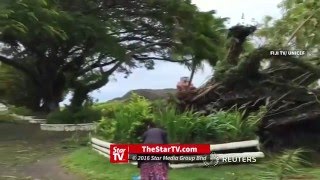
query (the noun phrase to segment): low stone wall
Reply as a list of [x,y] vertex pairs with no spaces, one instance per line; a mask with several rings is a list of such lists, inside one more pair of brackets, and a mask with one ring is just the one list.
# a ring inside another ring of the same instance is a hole
[[17,118],[19,120],[24,120],[29,121],[34,119],[34,116],[23,116],[15,114],[10,114],[11,116]]
[[37,124],[41,124],[46,123],[46,119],[32,119],[28,121],[30,122],[29,123]]
[[0,103],[0,110],[8,110],[8,109],[4,104]]
[[0,103],[0,114],[4,114],[7,113],[8,109],[4,104]]
[[38,119],[33,116],[23,116],[15,114],[9,114],[12,116],[16,118],[17,119],[15,120],[26,121],[33,124],[41,124],[46,123],[46,119]]
[[[15,114],[9,114],[17,121],[23,121],[29,123],[36,124],[40,124],[40,126],[41,130],[48,131],[90,131],[95,130],[96,126],[96,124],[94,123],[74,124],[46,124],[46,119],[39,119],[34,117],[36,116],[23,116]],[[0,114],[3,113],[8,113],[7,110],[8,110],[7,107],[0,103]]]
[[23,121],[35,124],[41,124],[46,123],[46,119],[38,119],[34,117],[36,116],[24,116],[12,113],[10,113],[8,109],[5,105],[0,103],[0,114],[6,114],[11,115],[9,116],[16,118],[13,120],[18,121]]
[[41,124],[41,126],[40,124],[41,130],[48,131],[90,131],[95,130],[96,126],[96,124],[94,123],[87,123],[85,124]]

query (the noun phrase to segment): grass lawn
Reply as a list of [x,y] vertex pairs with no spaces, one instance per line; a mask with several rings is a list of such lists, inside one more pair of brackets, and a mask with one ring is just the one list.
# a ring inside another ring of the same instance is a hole
[[[74,152],[65,158],[63,162],[64,166],[71,170],[71,171],[82,175],[88,179],[101,180],[130,180],[132,176],[139,174],[139,169],[132,165],[124,165],[110,164],[108,159],[100,155],[94,151],[89,148],[83,148]],[[203,168],[181,169],[173,169],[169,171],[169,179],[172,180],[254,180],[259,179],[259,175],[263,170],[255,164],[251,164],[249,165],[245,165],[221,166],[210,168]],[[320,168],[316,169],[306,169],[306,173],[310,174],[311,172],[314,175],[315,179],[320,179]],[[311,179],[309,175],[307,179]]]

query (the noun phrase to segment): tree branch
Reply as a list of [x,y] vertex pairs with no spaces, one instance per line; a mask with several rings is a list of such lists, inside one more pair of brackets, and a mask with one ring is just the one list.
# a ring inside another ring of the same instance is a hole
[[[314,74],[318,77],[320,77],[320,67],[317,66],[311,63],[309,63],[310,60],[308,59],[298,58],[290,56],[272,56],[270,55],[270,51],[272,51],[272,48],[262,48],[258,49],[251,54],[252,60],[253,61],[259,61],[263,59],[264,58],[269,58],[278,59],[283,61],[288,62],[299,67],[301,67]],[[244,63],[246,61],[245,59]]]
[[300,24],[295,30],[289,38],[287,42],[285,43],[288,44],[289,44],[294,37],[301,28],[314,16],[319,9],[316,10],[311,14],[301,23]]
[[108,83],[110,75],[111,75],[120,67],[123,62],[121,61],[119,61],[119,62],[115,64],[112,68],[102,74],[102,78],[93,83],[86,86],[86,87],[89,92],[100,88],[106,84],[107,83]]
[[120,38],[119,42],[128,41],[140,41],[150,43],[152,43],[152,41],[149,41],[144,38],[140,37],[131,37],[127,36],[127,37]]
[[120,61],[119,62],[115,64],[112,68],[107,71],[103,73],[103,76],[109,76],[113,74],[122,64],[124,62]]
[[131,60],[133,56],[137,53],[140,53],[153,46],[159,45],[163,44],[164,45],[169,43],[167,42],[158,42],[154,43],[151,43],[142,47],[136,49],[136,50],[126,53],[123,60],[115,60],[111,61],[114,62],[118,61],[112,68],[107,71],[102,73],[102,78],[93,83],[85,86],[86,90],[89,92],[96,89],[100,88],[104,85],[109,81],[109,76],[113,74],[123,63]]
[[140,61],[149,60],[156,60],[163,61],[172,62],[181,63],[193,61],[191,59],[189,60],[175,60],[167,58],[150,57],[140,57],[134,56],[133,58]]
[[314,74],[318,77],[320,77],[320,67],[318,67],[315,65],[307,62],[309,61],[301,59],[295,58],[285,58],[286,61],[290,63],[294,64],[300,67],[304,68]]
[[169,42],[159,41],[161,42],[156,42],[148,44],[142,47],[138,48],[137,49],[130,52],[126,54],[125,59],[126,57],[125,61],[130,60],[132,57],[133,56],[136,54],[141,53],[147,49],[153,46],[160,45],[169,45]]
[[117,62],[119,60],[113,60],[108,62],[100,64],[98,63],[100,62],[95,63],[91,65],[79,72],[80,76],[81,75],[87,72],[96,68],[101,68],[105,66],[111,65]]
[[140,29],[138,30],[124,31],[118,32],[114,32],[109,34],[107,34],[111,36],[116,35],[124,34],[129,33],[134,33],[146,31],[148,29]]

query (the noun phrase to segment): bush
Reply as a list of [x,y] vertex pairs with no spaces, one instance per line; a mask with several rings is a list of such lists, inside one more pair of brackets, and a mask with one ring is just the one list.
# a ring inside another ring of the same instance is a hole
[[81,110],[76,112],[75,113],[70,111],[69,109],[65,109],[61,111],[50,113],[47,118],[47,122],[50,124],[72,124],[85,123],[89,123],[97,121],[101,119],[101,113],[99,110],[95,110],[91,108],[87,107],[86,107]]
[[167,130],[170,142],[177,143],[209,143],[213,142],[215,143],[246,140],[256,137],[257,124],[265,114],[265,108],[261,108],[258,112],[252,113],[245,117],[246,112],[242,112],[235,109],[232,109],[228,111],[219,111],[213,114],[206,116],[195,113],[190,112],[178,113],[176,109],[172,106],[168,106],[163,110],[159,111],[155,115],[158,122]]
[[246,112],[241,112],[235,109],[232,109],[228,111],[219,111],[208,116],[200,115],[199,113],[187,112],[179,113],[174,106],[169,105],[165,106],[164,102],[158,101],[152,103],[144,98],[134,94],[127,104],[123,104],[113,112],[114,116],[113,118],[105,117],[100,121],[97,130],[97,135],[104,138],[104,139],[120,143],[134,143],[141,142],[141,136],[146,129],[146,122],[151,119],[167,131],[169,140],[172,143],[211,143],[247,140],[255,137],[256,125],[264,114],[262,110],[257,113],[252,113],[245,117]]
[[115,101],[116,102],[110,102],[97,104],[92,107],[96,110],[102,111],[101,112],[103,117],[112,118],[116,117],[115,116],[115,112],[123,105],[123,103]]
[[153,101],[151,105],[152,107],[152,112],[156,114],[157,113],[159,113],[165,111],[168,106],[170,106],[167,101],[168,100],[163,100],[163,99],[161,100],[157,100]]
[[95,131],[95,133],[98,137],[102,137],[101,138],[109,141],[113,141],[115,132],[115,125],[116,121],[113,119],[109,119],[105,117],[101,117],[103,118],[98,122],[97,127]]
[[194,124],[196,119],[193,117],[191,113],[187,112],[182,114],[178,114],[175,108],[170,106],[168,106],[165,110],[161,111],[160,111],[155,115],[158,122],[161,126],[165,128],[168,134],[169,142],[173,142],[171,143],[178,142],[185,143],[189,141],[190,141],[191,135],[191,128],[193,124]]
[[130,142],[142,142],[142,136],[144,132],[148,129],[148,125],[150,122],[154,122],[154,119],[146,117],[147,118],[139,119],[139,120],[134,122],[129,130],[128,134],[128,138],[126,138],[130,140]]
[[254,131],[251,126],[250,126],[244,121],[244,117],[242,116],[245,114],[238,111],[220,111],[215,114],[211,116],[212,120],[212,122],[214,122],[219,135],[218,139],[222,139],[228,141],[235,141],[246,140],[254,137],[255,136]]
[[169,141],[173,143],[179,143],[206,142],[214,139],[216,133],[215,131],[215,127],[211,125],[210,121],[211,119],[205,116],[202,116],[197,113],[187,112],[180,114],[177,112],[176,108],[172,107],[173,106],[168,106],[165,110],[160,112],[156,114],[156,118],[159,124],[166,129],[167,133],[168,133]]
[[25,116],[29,116],[33,115],[33,111],[27,108],[23,107],[19,107],[11,106],[13,107],[9,107],[9,112],[12,113],[19,115]]
[[152,115],[151,108],[151,104],[148,100],[143,97],[136,94],[133,94],[127,104],[121,104],[121,108],[114,108],[113,118],[105,117],[99,122],[97,130],[97,134],[105,139],[121,143],[135,143],[140,142],[141,136],[140,132],[144,129],[144,120],[150,118]]
[[265,109],[261,108],[259,112],[249,114],[248,116],[245,116],[246,112],[244,111],[242,112],[236,109],[231,109],[228,111],[219,111],[214,114],[208,116],[208,118],[211,118],[211,123],[214,123],[213,124],[209,126],[215,126],[216,131],[218,136],[217,139],[230,142],[228,141],[239,141],[251,139],[256,137],[256,132],[257,124],[261,119],[264,115]]

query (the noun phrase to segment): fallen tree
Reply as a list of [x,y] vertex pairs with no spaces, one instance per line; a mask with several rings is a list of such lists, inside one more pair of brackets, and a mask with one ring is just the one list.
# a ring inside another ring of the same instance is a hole
[[[201,112],[205,114],[210,114],[217,110],[225,109],[229,109],[236,106],[239,109],[245,110],[248,112],[258,111],[262,106],[266,107],[267,111],[259,125],[259,129],[257,133],[267,149],[277,149],[289,146],[314,145],[314,143],[307,143],[306,139],[320,140],[320,124],[318,120],[320,119],[320,96],[319,89],[314,88],[314,84],[320,79],[320,67],[304,56],[272,56],[270,51],[280,49],[272,47],[262,47],[254,50],[246,55],[243,46],[247,37],[255,31],[256,27],[236,26],[228,30],[230,42],[228,47],[229,51],[225,59],[219,62],[216,67],[214,76],[206,83],[201,87],[195,91],[189,92],[179,92],[177,96],[179,101],[180,108],[184,110],[191,109]],[[261,65],[267,61],[269,65]]]

